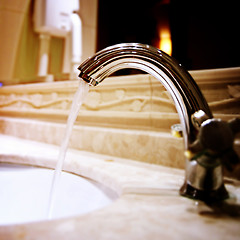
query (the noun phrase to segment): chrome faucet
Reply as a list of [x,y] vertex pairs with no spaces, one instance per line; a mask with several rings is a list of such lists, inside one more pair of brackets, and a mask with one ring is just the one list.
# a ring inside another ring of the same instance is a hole
[[195,199],[199,199],[205,201],[216,201],[225,199],[229,196],[223,183],[222,167],[224,164],[229,168],[240,160],[233,149],[234,133],[240,131],[240,119],[235,119],[230,122],[225,122],[218,119],[214,119],[211,111],[206,101],[199,88],[189,73],[173,58],[158,49],[148,45],[133,43],[115,45],[104,49],[88,59],[79,66],[80,73],[79,77],[93,86],[96,86],[111,74],[121,69],[130,68],[139,69],[150,74],[160,81],[170,94],[175,104],[179,116],[184,139],[186,163],[186,172],[185,181],[180,190],[180,194]]

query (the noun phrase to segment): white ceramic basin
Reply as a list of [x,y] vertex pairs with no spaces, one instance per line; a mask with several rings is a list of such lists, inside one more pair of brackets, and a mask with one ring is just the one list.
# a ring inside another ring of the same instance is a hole
[[[1,163],[0,168],[0,225],[5,225],[30,222],[44,220],[48,220],[48,204],[51,185],[54,171],[49,169],[26,166]],[[111,190],[93,181],[79,176],[64,172],[62,172],[61,178],[58,189],[57,195],[52,214],[52,219],[67,217],[87,213],[103,207],[109,204],[117,198],[117,194]]]

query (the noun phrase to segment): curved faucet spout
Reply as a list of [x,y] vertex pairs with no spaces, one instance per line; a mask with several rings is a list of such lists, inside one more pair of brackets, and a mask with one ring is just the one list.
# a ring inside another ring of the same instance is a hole
[[98,84],[115,71],[126,68],[130,68],[139,69],[150,74],[160,81],[170,94],[174,102],[179,115],[184,137],[185,147],[187,150],[189,145],[195,141],[196,137],[196,132],[191,119],[192,114],[193,114],[199,110],[203,110],[208,117],[211,118],[212,114],[205,99],[202,94],[197,85],[190,75],[177,61],[158,49],[148,45],[132,43],[128,43],[126,44],[119,44],[104,49],[82,63],[79,67],[80,72],[79,77],[95,86]]
[[[222,170],[222,164],[230,157],[235,156],[233,163],[237,162],[237,157],[232,148],[233,142],[233,128],[240,120],[233,121],[233,123],[228,123],[214,119],[208,105],[199,88],[189,73],[174,59],[158,49],[147,45],[132,43],[114,45],[104,49],[82,63],[79,67],[80,72],[79,77],[95,87],[98,84],[115,71],[126,68],[130,68],[139,69],[148,73],[158,79],[170,94],[175,104],[180,120],[185,144],[186,170],[186,175],[185,182],[180,191],[182,195],[207,201],[212,200],[220,200],[225,199],[228,195],[223,183]],[[226,136],[228,136],[228,140],[226,142]]]

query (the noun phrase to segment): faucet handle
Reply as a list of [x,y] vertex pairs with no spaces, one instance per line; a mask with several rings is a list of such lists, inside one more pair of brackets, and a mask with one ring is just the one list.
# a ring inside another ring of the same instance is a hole
[[235,135],[240,131],[240,119],[236,118],[227,122],[220,119],[216,119],[212,118],[213,119],[208,119],[204,121],[198,125],[199,130],[197,138],[193,144],[189,146],[189,149],[185,152],[185,156],[190,160],[196,160],[198,161],[203,158],[199,157],[203,155],[207,156],[208,161],[201,162],[200,164],[205,165],[206,169],[210,165],[222,164],[230,171],[232,170],[232,166],[239,163],[240,160],[237,154],[233,148],[234,140]]

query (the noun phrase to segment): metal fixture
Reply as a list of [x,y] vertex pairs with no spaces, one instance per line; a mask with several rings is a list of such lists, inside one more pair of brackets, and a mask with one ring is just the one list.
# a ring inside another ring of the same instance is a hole
[[[80,72],[79,77],[93,86],[96,86],[111,74],[121,69],[130,68],[139,69],[150,74],[160,81],[170,94],[175,104],[179,116],[184,139],[186,160],[186,173],[185,182],[180,190],[181,195],[205,201],[217,201],[227,198],[228,194],[223,183],[222,170],[222,164],[229,165],[234,164],[239,161],[237,156],[233,149],[233,139],[234,133],[240,130],[238,118],[229,123],[224,122],[218,119],[214,119],[207,103],[199,88],[189,73],[173,58],[158,49],[148,45],[133,43],[125,43],[112,46],[104,49],[82,63],[79,67]],[[224,141],[227,135],[228,140]],[[228,157],[233,158],[228,160]]]

